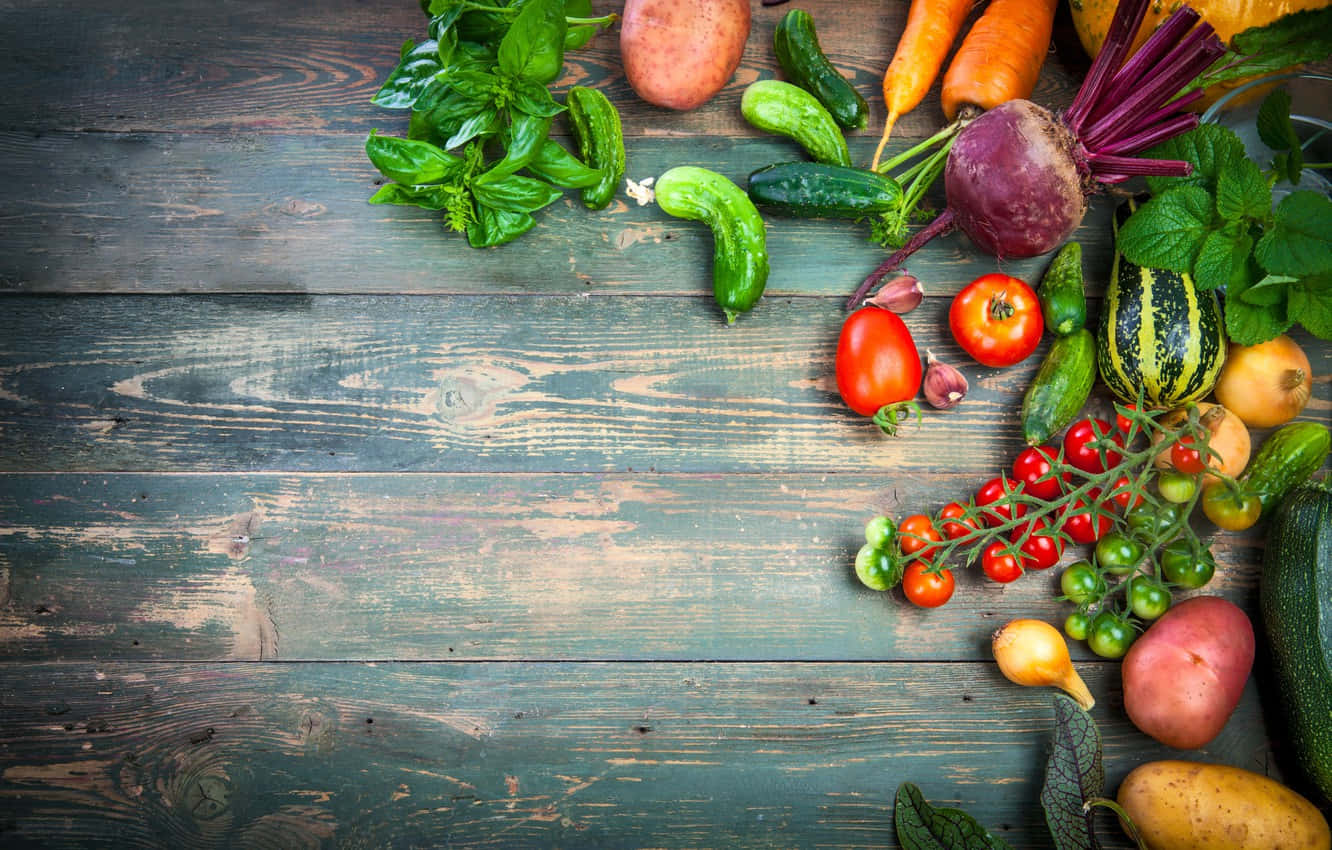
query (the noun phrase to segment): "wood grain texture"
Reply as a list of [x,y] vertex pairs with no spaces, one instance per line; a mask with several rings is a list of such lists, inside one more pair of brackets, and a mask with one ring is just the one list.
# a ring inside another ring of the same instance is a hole
[[[8,716],[0,734],[0,835],[7,846],[78,847],[113,839],[121,846],[262,847],[625,847],[893,846],[889,807],[898,782],[914,781],[932,801],[963,807],[1021,849],[1050,847],[1037,800],[1052,723],[1050,690],[1012,686],[981,664],[494,664],[182,665],[116,663],[0,665],[0,699]],[[1113,664],[1089,664],[1084,673],[1102,700],[1093,712],[1104,737],[1108,789],[1141,761],[1171,755],[1125,721]],[[1225,732],[1197,757],[1270,773],[1251,685]],[[1111,818],[1103,820],[1108,847],[1123,847]]]
[[[1007,587],[986,581],[978,568],[959,570],[956,600],[945,609],[927,612],[906,604],[899,590],[885,595],[862,588],[851,570],[864,522],[876,515],[936,511],[951,499],[965,499],[984,481],[984,473],[953,472],[933,475],[360,475],[27,475],[12,477],[0,495],[0,659],[389,660],[527,659],[988,660],[990,632],[1012,619],[1031,615],[1059,623],[1073,608],[1058,599],[1058,570],[1035,572]],[[1217,535],[1212,547],[1221,569],[1205,592],[1224,595],[1255,614],[1261,533]],[[1074,547],[1064,560],[1091,556],[1089,547]]]

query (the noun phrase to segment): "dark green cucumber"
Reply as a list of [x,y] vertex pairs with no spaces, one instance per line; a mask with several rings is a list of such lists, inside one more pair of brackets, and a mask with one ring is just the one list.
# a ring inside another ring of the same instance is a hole
[[867,123],[868,106],[865,100],[845,77],[831,64],[820,46],[812,17],[805,10],[791,9],[779,22],[774,33],[774,51],[779,64],[790,81],[813,94],[826,108],[840,126],[847,129],[864,129]]
[[575,85],[567,93],[567,102],[569,121],[582,158],[588,165],[599,170],[602,176],[598,183],[581,188],[581,198],[587,209],[600,210],[609,205],[622,181],[626,168],[626,156],[620,114],[605,94],[598,90]]
[[1319,422],[1301,421],[1282,426],[1265,440],[1254,457],[1247,466],[1240,480],[1244,488],[1259,498],[1264,516],[1269,515],[1289,492],[1304,482],[1325,463],[1332,449],[1332,432]]
[[1066,336],[1082,329],[1086,323],[1087,306],[1083,280],[1082,261],[1082,250],[1079,242],[1068,242],[1055,256],[1045,274],[1038,289],[1045,325],[1056,336]]
[[1075,418],[1086,402],[1096,377],[1095,341],[1090,331],[1084,328],[1067,336],[1057,336],[1054,340],[1024,397],[1021,416],[1024,437],[1030,446],[1042,445]]
[[1260,611],[1271,654],[1273,675],[1278,687],[1277,709],[1283,717],[1292,765],[1297,765],[1327,801],[1332,801],[1332,682],[1332,495],[1326,482],[1321,485],[1306,484],[1290,493],[1282,502],[1267,533],[1260,586]]
[[869,170],[846,166],[806,162],[788,162],[771,165],[753,172],[748,178],[748,194],[756,204],[788,216],[799,217],[857,219],[892,211],[900,206],[903,194],[900,185],[892,178]]

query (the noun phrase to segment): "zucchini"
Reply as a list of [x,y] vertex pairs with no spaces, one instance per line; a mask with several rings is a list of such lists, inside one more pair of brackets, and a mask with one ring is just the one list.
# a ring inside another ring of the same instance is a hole
[[1087,401],[1096,376],[1095,341],[1090,331],[1084,328],[1067,336],[1056,336],[1024,397],[1021,416],[1024,437],[1030,446],[1042,445],[1075,417]]
[[1332,449],[1332,432],[1323,424],[1310,421],[1300,421],[1283,426],[1268,437],[1245,469],[1240,479],[1243,488],[1258,497],[1262,505],[1262,516],[1268,516],[1289,492],[1304,482],[1325,463]]
[[865,169],[846,166],[805,162],[787,162],[767,166],[750,174],[748,180],[748,196],[758,205],[789,217],[857,219],[893,211],[901,205],[903,193],[900,186],[893,178]]
[[[1138,403],[1140,390],[1148,408],[1174,408],[1206,397],[1216,382],[1225,359],[1226,341],[1222,319],[1215,293],[1198,289],[1189,274],[1142,267],[1132,263],[1117,252],[1102,307],[1097,340],[1098,369],[1105,384],[1125,403]],[[1116,230],[1137,206],[1131,200],[1115,211]]]
[[867,126],[868,106],[866,101],[846,78],[842,76],[826,57],[818,41],[812,17],[804,10],[792,9],[783,16],[774,30],[774,51],[779,64],[790,81],[814,95],[825,107],[840,126],[847,129],[863,129]]
[[1332,492],[1325,481],[1322,485],[1307,484],[1293,491],[1281,504],[1268,531],[1260,589],[1260,611],[1270,650],[1279,697],[1276,703],[1285,723],[1293,761],[1327,800],[1332,800],[1332,691]]
[[1081,245],[1077,242],[1069,242],[1055,255],[1038,288],[1045,326],[1056,336],[1069,336],[1085,327],[1087,306],[1083,278]]

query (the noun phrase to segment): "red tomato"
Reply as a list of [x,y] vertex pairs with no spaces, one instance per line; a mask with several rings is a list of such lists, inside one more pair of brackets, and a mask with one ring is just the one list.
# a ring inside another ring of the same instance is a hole
[[921,385],[922,369],[920,358],[910,333],[902,319],[891,311],[875,307],[865,307],[851,314],[844,323],[840,335],[835,361],[836,382],[842,398],[851,409],[862,415],[871,416],[884,406],[913,399]]
[[1089,418],[1078,421],[1067,430],[1063,442],[1065,459],[1071,465],[1088,473],[1099,473],[1121,462],[1122,457],[1118,452],[1103,447],[1094,447],[1087,445],[1093,441],[1109,439],[1122,449],[1123,437],[1113,430],[1107,421],[1097,418]]
[[1179,472],[1194,475],[1207,471],[1207,465],[1198,449],[1192,447],[1194,440],[1192,436],[1187,434],[1171,445],[1170,454],[1171,463]]
[[982,553],[982,568],[987,577],[996,582],[1003,583],[1011,582],[1022,576],[1022,568],[1017,558],[1002,541],[993,541]]
[[[1122,413],[1116,412],[1116,427],[1119,432],[1126,437],[1134,425],[1133,421]],[[1136,404],[1128,404],[1124,405],[1125,409],[1136,412],[1137,408]]]
[[1047,569],[1057,564],[1062,555],[1063,539],[1056,534],[1051,533],[1046,519],[1042,517],[1014,528],[1010,535],[1010,542],[1016,544],[1030,527],[1031,533],[1019,547],[1022,557],[1022,566],[1027,569]]
[[1108,494],[1108,499],[1115,502],[1124,512],[1143,503],[1144,499],[1141,493],[1135,491],[1129,477],[1125,475],[1117,478],[1110,488]]
[[961,347],[977,361],[987,366],[1002,367],[1015,364],[1032,354],[1039,345],[1045,327],[1039,299],[1030,286],[1020,279],[997,273],[980,276],[955,296],[950,308],[949,323],[953,336]]
[[1046,446],[1026,448],[1018,455],[1013,464],[1012,472],[1015,479],[1022,483],[1024,492],[1032,496],[1048,501],[1053,501],[1061,495],[1062,488],[1059,477],[1051,474],[1057,455],[1053,448]]
[[[1062,511],[1061,529],[1075,542],[1081,544],[1093,544],[1112,529],[1112,521],[1108,515],[1096,513],[1083,499],[1079,498],[1072,505],[1066,505]],[[1093,490],[1091,494],[1093,500],[1099,497],[1099,493]]]
[[1014,510],[1016,510],[1016,516],[1020,517],[1026,513],[1026,505],[1012,499],[1012,493],[1021,489],[1021,483],[1011,478],[1001,478],[997,477],[988,481],[979,489],[975,498],[975,504],[983,509],[982,517],[987,526],[997,526],[1012,519]]
[[979,527],[974,517],[967,517],[965,507],[957,502],[951,502],[940,511],[941,527],[944,534],[950,539],[957,539],[967,535]]
[[929,565],[923,561],[917,559],[906,566],[902,581],[903,590],[908,600],[917,606],[931,608],[941,606],[950,599],[954,591],[955,583],[950,570],[946,569],[934,574],[925,572]]
[[928,516],[921,514],[916,514],[905,518],[899,524],[897,530],[900,550],[905,554],[913,554],[917,552],[923,552],[922,557],[927,559],[933,556],[935,548],[933,544],[941,541],[942,537]]

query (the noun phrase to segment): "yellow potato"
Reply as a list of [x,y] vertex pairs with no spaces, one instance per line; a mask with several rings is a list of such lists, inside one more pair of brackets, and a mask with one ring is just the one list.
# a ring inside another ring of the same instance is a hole
[[1260,774],[1230,766],[1167,760],[1146,763],[1132,770],[1118,789],[1117,800],[1137,827],[1143,839],[1152,850],[1328,850],[1332,843],[1327,821],[1312,803],[1283,785]]

